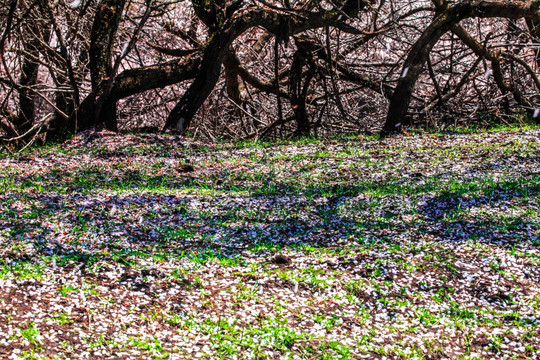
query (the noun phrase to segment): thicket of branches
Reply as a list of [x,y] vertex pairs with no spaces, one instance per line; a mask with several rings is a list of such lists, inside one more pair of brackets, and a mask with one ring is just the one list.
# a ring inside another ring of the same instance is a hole
[[3,141],[27,143],[37,138],[62,140],[71,134],[91,128],[103,128],[114,131],[145,126],[205,137],[243,138],[317,134],[322,132],[365,131],[388,133],[398,131],[412,121],[465,122],[488,117],[504,120],[517,115],[537,117],[540,104],[540,1],[356,0],[171,0],[0,0],[0,125]]

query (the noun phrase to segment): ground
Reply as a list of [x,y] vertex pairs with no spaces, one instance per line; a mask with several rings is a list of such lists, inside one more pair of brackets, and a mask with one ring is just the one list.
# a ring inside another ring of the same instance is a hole
[[0,155],[0,358],[5,359],[445,359],[539,359],[540,349],[540,128],[526,128],[484,132],[418,133],[381,140],[365,137],[268,143],[205,144],[174,136],[148,135],[81,134],[65,144]]

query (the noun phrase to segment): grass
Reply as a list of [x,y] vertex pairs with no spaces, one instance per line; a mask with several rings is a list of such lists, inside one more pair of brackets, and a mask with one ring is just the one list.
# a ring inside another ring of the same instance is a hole
[[[0,290],[0,332],[13,334],[10,343],[27,358],[94,356],[160,358],[247,358],[354,359],[363,356],[417,359],[440,356],[465,359],[502,357],[516,352],[524,359],[538,351],[539,288],[532,281],[539,276],[540,193],[538,128],[524,129],[500,129],[496,132],[462,131],[452,134],[426,134],[383,140],[367,137],[283,141],[276,144],[246,142],[176,146],[172,136],[168,145],[130,143],[117,138],[98,140],[83,148],[75,143],[28,149],[16,159],[4,155],[0,173],[0,255],[0,281],[9,290]],[[44,313],[43,318],[73,335],[64,340],[47,321],[25,319],[28,310],[22,304],[30,304]],[[188,162],[195,165],[195,173],[181,173],[180,165]],[[292,264],[275,263],[276,254],[290,256]],[[58,338],[57,348],[49,341]]]

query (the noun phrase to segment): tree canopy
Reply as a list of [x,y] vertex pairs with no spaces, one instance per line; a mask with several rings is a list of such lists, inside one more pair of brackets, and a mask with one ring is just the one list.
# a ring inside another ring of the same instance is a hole
[[470,121],[485,117],[501,119],[516,115],[538,117],[540,81],[538,77],[540,62],[540,1],[476,1],[336,0],[332,1],[246,0],[146,0],[142,1],[112,0],[0,0],[0,70],[0,123],[3,141],[26,141],[38,135],[47,139],[63,139],[69,134],[95,127],[114,131],[140,125],[155,126],[165,130],[196,133],[212,138],[219,136],[234,138],[312,134],[322,132],[363,130],[386,133],[398,131],[411,121]]

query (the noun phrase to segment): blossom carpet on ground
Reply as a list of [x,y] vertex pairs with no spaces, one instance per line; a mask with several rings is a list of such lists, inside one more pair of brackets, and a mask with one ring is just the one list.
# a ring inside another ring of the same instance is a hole
[[365,137],[277,142],[206,144],[174,136],[152,135],[81,134],[65,144],[0,155],[0,359],[539,359],[540,354],[540,128],[499,130],[493,132],[403,135],[382,140]]

